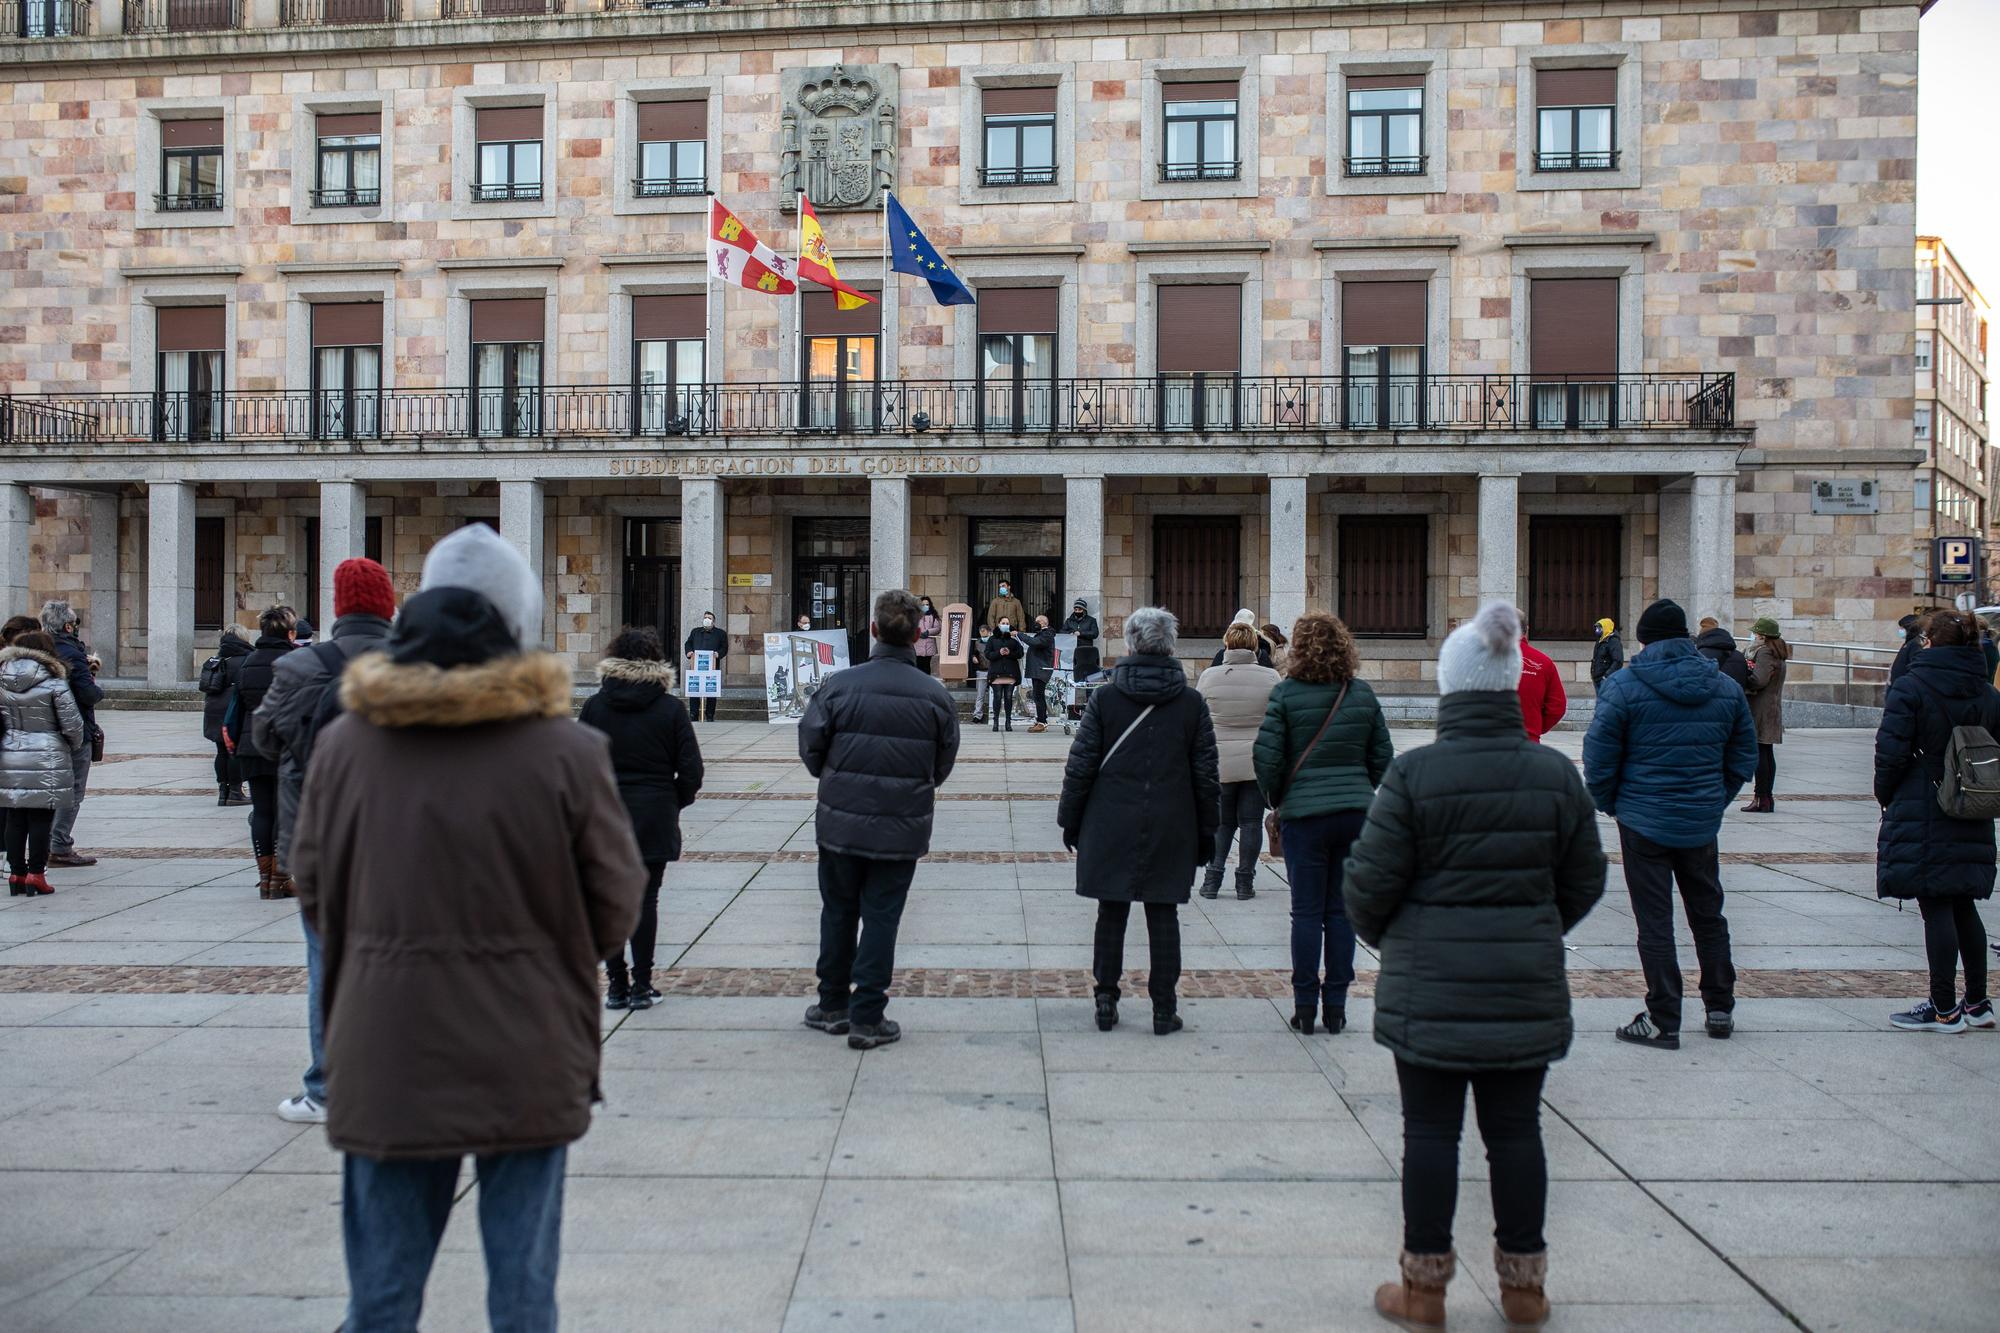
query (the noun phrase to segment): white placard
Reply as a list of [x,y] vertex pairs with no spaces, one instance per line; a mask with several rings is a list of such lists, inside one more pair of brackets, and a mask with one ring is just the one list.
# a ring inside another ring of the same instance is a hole
[[768,720],[773,723],[796,722],[804,713],[808,702],[829,676],[849,666],[849,640],[844,628],[818,631],[791,631],[763,636]]
[[684,676],[686,697],[693,699],[709,698],[719,699],[722,692],[722,673],[718,668],[717,657],[713,650],[697,650],[692,654],[693,664]]

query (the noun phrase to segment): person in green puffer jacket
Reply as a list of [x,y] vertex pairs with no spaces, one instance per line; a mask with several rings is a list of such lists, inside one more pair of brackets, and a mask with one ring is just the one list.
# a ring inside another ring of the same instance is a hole
[[1361,939],[1380,951],[1373,1035],[1395,1055],[1404,1116],[1402,1281],[1377,1290],[1378,1311],[1412,1326],[1443,1325],[1444,1288],[1455,1265],[1452,1244],[1461,1127],[1469,1084],[1490,1163],[1500,1301],[1510,1325],[1538,1326],[1546,1316],[1544,1218],[1548,1178],[1537,1113],[1548,1064],[1566,1054],[1573,1033],[1562,936],[1588,913],[1604,892],[1607,869],[1590,798],[1571,760],[1526,736],[1517,691],[1522,668],[1519,612],[1496,601],[1450,635],[1440,651],[1438,741],[1394,760],[1345,867],[1346,908]]
[[[1344,1027],[1347,992],[1353,980],[1354,933],[1342,904],[1341,867],[1394,753],[1381,707],[1368,683],[1357,678],[1358,654],[1346,626],[1333,615],[1319,611],[1299,618],[1294,627],[1285,678],[1273,690],[1252,751],[1253,767],[1266,805],[1280,814],[1280,841],[1290,887],[1295,1031],[1310,1035],[1321,1003],[1327,1031],[1338,1034]],[[1340,711],[1328,720],[1337,700]]]

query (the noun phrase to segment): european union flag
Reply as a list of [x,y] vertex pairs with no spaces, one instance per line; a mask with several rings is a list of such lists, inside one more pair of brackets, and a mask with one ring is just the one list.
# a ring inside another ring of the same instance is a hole
[[969,304],[977,302],[974,293],[955,273],[910,217],[893,195],[888,195],[886,206],[886,219],[892,268],[896,271],[922,277],[928,282],[935,298],[942,305]]

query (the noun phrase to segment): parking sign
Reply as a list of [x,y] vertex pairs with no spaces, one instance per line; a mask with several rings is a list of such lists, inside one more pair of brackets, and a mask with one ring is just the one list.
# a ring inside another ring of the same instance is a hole
[[1980,562],[1981,538],[1965,536],[1949,536],[1934,539],[1934,564],[1936,583],[1949,585],[1974,583],[1977,578]]

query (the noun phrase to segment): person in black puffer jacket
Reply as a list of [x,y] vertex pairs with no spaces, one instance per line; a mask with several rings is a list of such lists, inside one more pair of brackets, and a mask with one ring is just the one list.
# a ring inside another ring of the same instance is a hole
[[256,749],[251,738],[251,719],[270,688],[278,661],[295,649],[296,614],[289,606],[272,606],[259,617],[259,636],[251,652],[242,659],[223,719],[223,735],[251,792],[250,833],[259,872],[258,886],[260,899],[275,899],[297,896],[289,875],[277,862],[276,846],[279,805],[278,778],[280,755],[267,755]]
[[871,631],[877,641],[866,663],[832,674],[815,694],[798,729],[800,759],[819,782],[815,823],[822,908],[818,1003],[806,1010],[805,1023],[818,1030],[848,1034],[850,1048],[868,1049],[898,1040],[900,1026],[884,1016],[898,927],[918,859],[929,851],[936,790],[952,772],[960,740],[956,713],[942,684],[919,667],[913,649],[922,608],[912,593],[896,588],[876,597]]
[[1141,608],[1126,619],[1124,631],[1128,654],[1113,670],[1110,683],[1092,693],[1066,764],[1057,815],[1064,845],[1077,853],[1077,894],[1099,901],[1093,952],[1094,993],[1098,1028],[1108,1031],[1115,1025],[1126,930],[1133,902],[1144,904],[1150,948],[1149,992],[1156,1035],[1180,1029],[1176,994],[1181,962],[1177,907],[1189,901],[1195,872],[1213,859],[1220,814],[1217,746],[1208,706],[1176,659],[1177,621],[1163,608]]
[[1547,1065],[1566,1054],[1573,1033],[1562,936],[1588,913],[1604,892],[1607,864],[1596,829],[1594,807],[1571,760],[1525,736],[1517,691],[1522,666],[1519,613],[1495,601],[1449,636],[1440,654],[1438,740],[1393,760],[1344,869],[1346,909],[1361,939],[1380,950],[1374,1039],[1394,1052],[1405,1117],[1403,1280],[1378,1289],[1376,1306],[1387,1318],[1426,1327],[1444,1322],[1444,1288],[1455,1266],[1452,1227],[1465,1096],[1470,1084],[1490,1165],[1500,1299],[1510,1325],[1537,1325],[1546,1317],[1544,1216],[1548,1178],[1537,1117]]
[[215,773],[218,782],[218,806],[246,805],[250,801],[242,789],[242,777],[234,757],[223,741],[223,722],[243,661],[253,650],[252,640],[240,626],[228,625],[221,630],[216,657],[204,666],[200,684],[204,696],[203,736],[216,746]]
[[[1923,920],[1930,975],[1930,999],[1890,1020],[1901,1029],[1958,1032],[1968,1025],[1992,1028],[1997,1024],[1987,987],[1986,934],[1976,903],[1991,896],[1995,881],[1996,855],[1994,822],[1947,817],[1936,803],[1936,786],[1942,781],[1944,757],[1954,726],[1981,726],[2000,737],[2000,694],[1986,680],[1977,622],[1970,613],[1946,609],[1930,613],[1927,629],[1928,646],[1915,653],[1905,674],[1889,687],[1875,743],[1874,794],[1882,808],[1877,857],[1877,891],[1879,898],[1915,899]],[[1966,988],[1962,1005],[1957,992],[1957,964],[1963,958]]]
[[676,674],[654,629],[628,627],[611,642],[608,656],[598,663],[600,689],[583,705],[579,721],[606,733],[611,738],[611,757],[621,799],[629,814],[648,876],[640,917],[630,942],[631,961],[629,978],[623,954],[607,960],[607,1009],[647,1009],[655,998],[650,979],[654,960],[659,896],[666,864],[679,859],[682,846],[678,814],[695,799],[704,779],[703,763],[689,710],[671,691]]
[[1734,638],[1728,630],[1721,627],[1718,620],[1712,617],[1703,617],[1699,623],[1699,633],[1694,640],[1697,650],[1716,664],[1721,673],[1748,691],[1750,684],[1750,669],[1748,660],[1738,647]]

